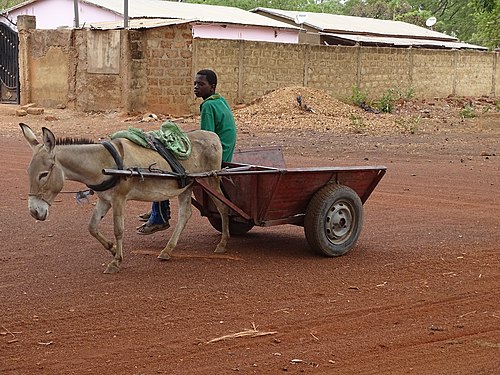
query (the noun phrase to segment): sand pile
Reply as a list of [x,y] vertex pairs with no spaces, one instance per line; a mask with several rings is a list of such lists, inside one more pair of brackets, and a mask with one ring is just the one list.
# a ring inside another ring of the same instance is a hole
[[262,131],[276,132],[312,130],[320,132],[347,133],[368,133],[375,132],[380,133],[401,132],[401,129],[396,126],[393,116],[389,114],[377,114],[368,112],[356,106],[345,103],[330,96],[322,90],[303,87],[288,87],[276,90],[256,100],[252,103],[242,108],[235,109],[234,113],[239,129],[250,132],[258,129]]

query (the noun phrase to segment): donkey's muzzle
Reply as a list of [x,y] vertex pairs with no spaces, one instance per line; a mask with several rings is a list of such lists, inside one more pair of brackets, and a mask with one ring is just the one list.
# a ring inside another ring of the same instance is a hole
[[30,197],[28,201],[28,208],[31,215],[31,216],[37,220],[42,221],[46,220],[48,216],[49,210],[48,212],[49,205],[44,201],[40,199],[34,197]]

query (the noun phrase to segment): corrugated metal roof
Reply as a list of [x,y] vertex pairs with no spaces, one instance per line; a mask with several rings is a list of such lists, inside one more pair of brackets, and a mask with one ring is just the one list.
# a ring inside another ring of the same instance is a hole
[[[128,14],[130,18],[165,18],[191,20],[213,23],[223,23],[247,25],[292,29],[298,29],[297,27],[278,21],[238,8],[231,7],[210,5],[156,0],[137,0],[129,2]],[[121,15],[124,13],[124,0],[81,0],[80,1],[110,10]]]
[[411,24],[399,21],[384,20],[369,18],[348,16],[331,14],[294,11],[288,11],[276,9],[264,8],[257,8],[250,11],[265,13],[283,18],[288,20],[295,21],[297,15],[307,15],[303,24],[322,32],[363,35],[395,36],[411,38],[420,38],[442,40],[457,41],[457,39],[448,35]]
[[488,50],[488,48],[480,46],[464,43],[452,41],[447,41],[424,39],[401,38],[391,37],[382,37],[359,35],[340,34],[332,33],[318,33],[321,35],[330,36],[336,39],[348,41],[355,43],[363,43],[369,45],[386,46],[407,47],[411,46],[424,48],[429,47],[436,48],[436,47],[452,49],[471,49]]
[[[129,19],[129,29],[146,29],[164,26],[168,26],[182,24],[191,22],[191,20],[175,19],[158,19],[145,18],[141,19]],[[106,30],[121,29],[125,28],[124,27],[124,21],[110,21],[108,22],[93,22],[82,26],[85,28]]]

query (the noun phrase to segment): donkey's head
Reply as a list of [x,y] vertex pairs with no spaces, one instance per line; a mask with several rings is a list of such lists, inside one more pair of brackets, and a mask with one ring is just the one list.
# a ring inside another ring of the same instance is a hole
[[43,145],[39,142],[30,127],[21,123],[20,126],[24,136],[33,151],[33,155],[28,168],[29,182],[28,206],[30,213],[35,219],[43,221],[48,217],[49,211],[49,207],[59,192],[62,190],[64,182],[64,176],[62,168],[56,162],[54,148],[56,143],[54,134],[48,129],[44,127],[42,128],[43,136]]

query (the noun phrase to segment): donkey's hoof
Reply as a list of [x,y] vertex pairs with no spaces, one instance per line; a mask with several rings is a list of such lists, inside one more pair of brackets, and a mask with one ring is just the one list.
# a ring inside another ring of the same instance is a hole
[[217,246],[214,252],[214,253],[221,254],[226,252],[226,248],[221,246]]
[[117,265],[110,263],[112,264],[109,264],[104,272],[104,274],[114,274],[118,272],[119,270],[118,266],[115,266]]
[[158,256],[157,258],[161,260],[162,260],[166,261],[171,259],[171,256],[167,253],[162,251]]

